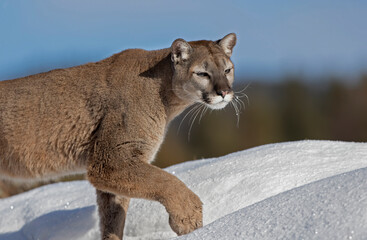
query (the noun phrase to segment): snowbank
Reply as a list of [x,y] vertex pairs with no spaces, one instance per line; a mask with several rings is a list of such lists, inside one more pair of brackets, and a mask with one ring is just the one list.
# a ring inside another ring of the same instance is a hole
[[271,240],[276,239],[366,239],[367,235],[367,168],[362,169],[343,174],[318,181],[280,194],[233,213],[221,218],[206,226],[188,235],[178,238],[182,240],[205,239],[215,240],[230,239],[267,239]]
[[[262,238],[266,239],[283,238],[310,238],[316,237],[332,239],[351,237],[360,239],[367,234],[363,227],[367,225],[367,170],[362,168],[367,168],[367,143],[359,143],[321,141],[302,141],[267,145],[217,158],[184,163],[167,168],[166,170],[176,175],[199,195],[204,204],[204,228],[176,239],[225,239]],[[94,190],[85,180],[80,182],[59,183],[43,187],[9,198],[0,200],[0,239],[98,239],[99,235]],[[176,236],[171,230],[168,224],[168,216],[163,207],[156,202],[134,199],[129,209],[125,231],[125,239],[166,239]]]

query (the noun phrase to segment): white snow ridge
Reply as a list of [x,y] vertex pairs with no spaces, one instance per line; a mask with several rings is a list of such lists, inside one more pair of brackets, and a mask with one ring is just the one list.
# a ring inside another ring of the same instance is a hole
[[[219,240],[228,239],[367,239],[367,143],[336,142],[330,141],[301,141],[267,145],[217,158],[188,162],[170,167],[165,170],[174,174],[187,184],[189,188],[199,195],[204,204],[204,227],[184,236],[176,237],[168,225],[168,216],[163,206],[155,202],[136,199],[132,200],[127,217],[124,239],[167,239],[171,238],[188,240],[199,239]],[[98,220],[94,189],[86,180],[48,185],[13,197],[0,200],[0,240],[41,239],[99,239]]]

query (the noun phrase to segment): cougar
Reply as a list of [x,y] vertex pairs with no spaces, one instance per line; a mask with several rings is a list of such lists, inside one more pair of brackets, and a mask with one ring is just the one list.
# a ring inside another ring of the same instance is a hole
[[22,78],[0,82],[0,171],[1,177],[23,179],[23,180],[52,178],[70,174],[85,172],[88,180],[96,189],[102,239],[122,239],[125,220],[130,198],[140,198],[157,201],[163,204],[169,215],[169,223],[173,231],[180,235],[186,234],[202,226],[202,201],[176,177],[150,164],[154,158],[163,140],[170,122],[185,109],[195,103],[204,104],[212,109],[223,109],[234,97],[232,86],[234,78],[234,66],[230,58],[236,42],[236,35],[232,33],[217,41],[206,40],[187,42],[182,39],[175,40],[169,48],[150,51],[139,49],[130,49],[123,51],[101,61],[64,69],[59,69]]

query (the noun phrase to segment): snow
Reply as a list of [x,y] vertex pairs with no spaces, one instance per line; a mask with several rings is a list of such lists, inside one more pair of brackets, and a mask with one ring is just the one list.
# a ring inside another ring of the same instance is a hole
[[366,239],[367,235],[367,168],[366,168],[324,179],[280,194],[228,215],[200,229],[193,233],[180,238],[180,240],[203,239],[298,239]]
[[[326,141],[301,141],[266,145],[217,158],[188,162],[169,167],[165,170],[174,174],[187,184],[189,188],[199,195],[204,204],[204,227],[185,236],[176,237],[168,225],[168,216],[163,206],[157,203],[139,199],[133,199],[129,209],[125,228],[124,239],[187,239],[322,239],[365,239],[367,235],[367,174],[367,143],[361,143]],[[12,197],[0,200],[0,240],[11,239],[99,239],[98,220],[94,189],[87,181],[76,181],[49,185]]]

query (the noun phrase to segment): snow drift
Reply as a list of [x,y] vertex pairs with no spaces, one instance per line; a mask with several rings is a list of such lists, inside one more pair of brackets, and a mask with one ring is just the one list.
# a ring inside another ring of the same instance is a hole
[[[359,143],[323,141],[300,141],[267,145],[217,158],[188,162],[170,167],[165,170],[174,174],[187,184],[193,191],[199,195],[204,204],[204,227],[185,236],[177,237],[179,239],[270,239],[284,238],[299,239],[303,238],[338,239],[364,239],[367,235],[367,152],[367,143]],[[86,180],[48,185],[16,196],[0,200],[0,239],[99,239],[98,220],[94,189]],[[163,206],[157,203],[144,200],[134,199],[130,205],[125,228],[125,239],[167,239],[176,236],[171,230],[168,224],[168,216]]]

